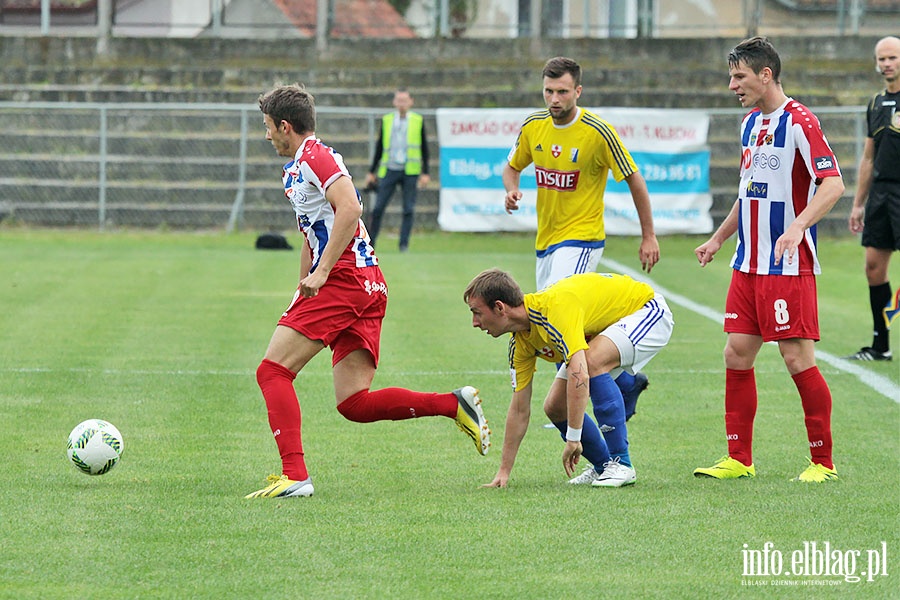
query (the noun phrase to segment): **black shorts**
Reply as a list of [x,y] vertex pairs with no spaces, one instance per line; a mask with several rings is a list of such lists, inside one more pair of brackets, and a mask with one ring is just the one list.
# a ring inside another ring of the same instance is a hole
[[861,246],[887,250],[900,250],[900,182],[873,182],[865,208],[864,227],[861,239]]

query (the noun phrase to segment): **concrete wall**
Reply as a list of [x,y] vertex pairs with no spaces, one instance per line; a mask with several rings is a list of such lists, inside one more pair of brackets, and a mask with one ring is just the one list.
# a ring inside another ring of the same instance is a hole
[[[319,53],[313,40],[110,38],[107,52],[99,53],[92,37],[0,37],[0,101],[141,102],[227,103],[253,107],[259,93],[279,81],[303,81],[313,91],[320,107],[356,107],[359,113],[388,110],[392,90],[400,84],[412,88],[418,108],[433,109],[443,106],[541,106],[540,68],[547,57],[564,53],[578,59],[585,68],[585,91],[580,104],[593,107],[618,106],[739,109],[727,86],[726,54],[741,38],[654,39],[482,40],[340,40]],[[214,148],[235,146],[234,125],[215,139],[208,138],[179,161],[183,136],[197,126],[193,118],[170,130],[135,130],[144,121],[135,121],[114,140],[110,152],[124,155],[127,149],[140,149],[154,171],[125,170],[128,176],[142,175],[136,187],[121,186],[110,192],[110,201],[123,204],[115,222],[129,223],[124,214],[147,219],[147,213],[130,209],[128,202],[140,196],[158,208],[160,223],[204,224],[190,219],[217,212],[226,218],[230,200],[212,210],[214,199],[224,195],[212,184],[198,183],[192,161],[201,174],[221,152]],[[773,38],[783,57],[785,91],[815,109],[830,106],[860,107],[882,84],[873,70],[872,50],[878,38],[821,36]],[[719,222],[734,199],[737,115],[715,120],[709,133],[713,156],[714,218]],[[355,178],[361,179],[370,159],[368,123],[345,116],[323,118],[319,133],[343,153]],[[847,207],[855,184],[855,164],[860,138],[852,119],[829,116],[824,122],[845,174],[848,191],[823,229],[845,231]],[[44,128],[28,125],[20,130],[4,129],[15,145],[0,171],[20,172],[46,153]],[[259,137],[249,172],[259,198],[279,198],[271,150]],[[433,184],[420,195],[417,227],[436,227],[437,197],[440,183],[438,171]],[[80,143],[84,127],[60,122],[50,129],[72,133],[66,144]],[[25,199],[35,204],[34,214],[44,218],[48,201],[34,197],[35,186],[29,182]],[[254,212],[260,224],[285,215],[281,204]],[[78,223],[78,217],[67,208],[53,224]],[[0,204],[6,195],[20,203],[19,192],[0,189]],[[395,205],[385,225],[394,227],[400,212]],[[171,187],[180,177],[190,181],[179,189]],[[47,187],[50,194],[65,185]],[[83,153],[92,156],[97,150],[86,148]],[[200,202],[205,212],[190,207]]]
[[[361,67],[388,64],[397,66],[459,64],[538,64],[548,57],[563,54],[584,59],[589,57],[605,64],[618,64],[662,70],[678,64],[698,65],[721,64],[729,49],[740,41],[742,37],[627,40],[597,39],[537,39],[489,40],[485,39],[333,40],[323,52],[317,52],[314,40],[213,39],[209,38],[184,39],[112,37],[107,54],[98,54],[94,37],[38,37],[0,36],[0,58],[6,64],[45,64],[76,65],[122,63],[143,64],[190,64],[198,60],[220,65],[270,60],[280,62],[292,60],[311,65],[332,64]],[[879,35],[847,36],[772,37],[785,64],[798,59],[813,64],[825,61],[867,61],[871,59],[874,45]]]

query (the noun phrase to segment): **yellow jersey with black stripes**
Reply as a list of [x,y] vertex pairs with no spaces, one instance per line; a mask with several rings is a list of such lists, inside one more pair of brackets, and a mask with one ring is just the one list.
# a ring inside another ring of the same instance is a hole
[[604,193],[610,171],[617,182],[639,170],[612,125],[588,110],[578,108],[579,113],[571,123],[563,126],[555,126],[548,110],[537,111],[525,119],[515,144],[508,156],[508,164],[519,172],[534,162],[537,187],[537,230],[535,246],[539,256],[560,246],[568,245],[585,246],[584,242],[601,242],[605,239],[604,218]]
[[624,275],[603,273],[584,273],[567,277],[541,291],[524,295],[524,304],[529,320],[530,330],[512,333],[509,344],[509,363],[513,389],[517,391],[527,386],[532,380],[538,358],[557,363],[567,363],[576,352],[588,349],[588,338],[600,333],[621,319],[636,312],[655,296],[652,286]]

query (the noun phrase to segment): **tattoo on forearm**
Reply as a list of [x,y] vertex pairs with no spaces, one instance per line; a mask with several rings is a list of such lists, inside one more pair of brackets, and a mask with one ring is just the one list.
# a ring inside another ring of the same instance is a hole
[[575,384],[576,388],[586,387],[588,384],[588,377],[587,377],[583,366],[579,366],[576,371],[574,369],[570,376],[572,377]]

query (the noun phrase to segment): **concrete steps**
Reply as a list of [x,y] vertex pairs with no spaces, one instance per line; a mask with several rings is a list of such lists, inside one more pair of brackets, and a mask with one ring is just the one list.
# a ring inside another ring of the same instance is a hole
[[[242,164],[239,158],[240,136],[235,117],[206,119],[197,114],[148,116],[133,113],[119,120],[112,117],[106,155],[107,215],[110,223],[132,226],[208,227],[212,221],[222,227],[227,221],[236,193]],[[96,223],[99,192],[99,143],[86,115],[62,114],[45,118],[43,125],[59,132],[48,139],[43,128],[38,130],[35,115],[22,118],[18,131],[7,130],[6,142],[0,150],[0,201],[9,200],[16,204],[16,219],[50,225]],[[244,167],[247,227],[255,223],[292,223],[291,213],[282,196],[279,177],[282,159],[276,156],[261,131],[249,139]],[[710,183],[714,198],[712,212],[716,224],[726,215],[734,200],[739,156],[737,133],[740,115],[713,115],[710,130]],[[842,231],[855,183],[856,159],[855,116],[844,114],[821,118],[842,166],[848,190],[843,201],[821,226],[828,231]],[[366,129],[367,116],[354,119],[330,118],[322,121],[342,130],[355,129],[353,133],[320,134],[326,142],[340,150],[358,186],[364,179],[370,160],[370,143]],[[419,194],[417,227],[436,229],[440,176],[439,151],[435,134],[431,141],[433,183]],[[386,226],[393,227],[399,223],[400,202],[397,198],[388,209]],[[212,212],[215,216],[197,214],[195,219],[191,213]],[[202,121],[202,132],[192,131]],[[434,131],[434,121],[429,119],[430,131]]]
[[[153,104],[235,104],[249,109],[244,222],[247,227],[293,229],[293,215],[280,190],[281,160],[266,140],[256,105],[258,95],[277,82],[304,81],[321,107],[344,110],[338,114],[320,110],[318,136],[341,152],[357,184],[361,185],[371,158],[371,120],[389,108],[392,90],[401,85],[413,90],[417,108],[429,110],[439,107],[541,107],[540,68],[546,56],[562,54],[578,57],[585,69],[582,106],[632,106],[665,108],[736,109],[736,102],[728,89],[724,57],[735,40],[362,40],[337,42],[321,55],[310,41],[113,39],[109,54],[99,56],[90,38],[0,38],[0,101]],[[106,217],[110,225],[145,227],[221,227],[228,221],[239,175],[240,113],[173,109],[164,114],[137,108],[108,109]],[[52,225],[96,225],[98,217],[99,113],[56,108],[0,112],[3,143],[0,149],[0,210],[14,205],[13,218],[29,223]],[[872,40],[857,38],[777,39],[784,63],[787,92],[811,107],[862,105],[879,85],[870,68]],[[732,206],[737,178],[739,114],[714,115],[710,129],[713,217],[717,224]],[[857,126],[852,116],[819,114],[851,189],[822,227],[843,232],[855,173]],[[429,115],[432,184],[418,195],[417,228],[436,229],[440,174],[435,122]],[[387,211],[385,227],[399,224],[400,200],[396,197]]]

